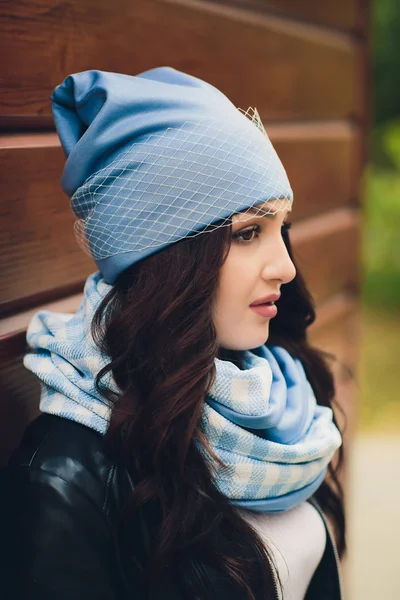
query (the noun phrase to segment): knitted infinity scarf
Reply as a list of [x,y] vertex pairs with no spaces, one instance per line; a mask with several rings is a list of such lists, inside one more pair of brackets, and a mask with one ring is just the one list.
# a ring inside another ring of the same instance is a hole
[[[322,482],[328,465],[334,453],[341,444],[341,436],[333,422],[331,409],[318,405],[301,363],[289,355],[283,348],[263,346],[254,350],[244,352],[245,369],[241,370],[231,362],[216,359],[216,380],[205,399],[202,417],[202,424],[211,448],[226,466],[212,465],[218,487],[233,503],[264,512],[278,512],[292,508],[312,495]],[[84,298],[76,314],[57,314],[42,310],[34,316],[28,328],[27,340],[32,350],[24,357],[24,365],[41,379],[42,387],[40,406],[42,411],[76,421],[104,434],[107,429],[111,408],[94,387],[95,376],[108,361],[94,343],[90,333],[90,327],[94,312],[110,288],[97,272],[89,277],[85,285]],[[110,375],[104,381],[111,388],[118,391]]]

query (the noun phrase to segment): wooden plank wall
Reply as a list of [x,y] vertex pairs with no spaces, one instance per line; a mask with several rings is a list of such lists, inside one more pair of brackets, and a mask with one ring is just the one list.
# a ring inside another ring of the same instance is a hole
[[[0,211],[2,223],[0,245],[0,278],[1,340],[0,463],[5,461],[27,422],[38,412],[38,383],[22,366],[25,330],[32,314],[41,306],[70,313],[78,306],[83,281],[96,267],[78,248],[72,232],[73,219],[67,198],[62,194],[59,182],[64,158],[51,119],[50,92],[67,74],[93,68],[134,74],[165,63],[207,80],[221,89],[240,107],[256,106],[289,174],[295,193],[293,237],[297,259],[314,293],[319,315],[311,335],[316,344],[336,354],[340,362],[351,369],[356,357],[356,326],[358,281],[359,184],[365,153],[367,120],[366,97],[368,0],[337,0],[333,3],[319,0],[137,0],[71,0],[67,3],[57,0],[18,1],[0,0],[1,41],[0,54],[0,127]],[[335,367],[338,389],[351,425],[354,402],[345,369]]]

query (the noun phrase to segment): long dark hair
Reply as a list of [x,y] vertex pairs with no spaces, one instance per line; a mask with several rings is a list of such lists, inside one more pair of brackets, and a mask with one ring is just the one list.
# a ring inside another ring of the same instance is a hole
[[[272,597],[279,581],[271,554],[254,530],[240,515],[239,510],[216,488],[210,468],[199,445],[212,454],[200,423],[204,399],[215,375],[214,357],[222,356],[212,319],[212,303],[218,285],[219,271],[230,249],[231,227],[225,226],[201,235],[184,239],[130,267],[120,274],[115,284],[96,311],[92,326],[93,337],[101,350],[111,361],[97,376],[96,383],[99,391],[114,404],[106,440],[119,463],[128,469],[136,485],[121,514],[117,531],[120,544],[130,556],[141,573],[147,589],[152,590],[169,576],[180,582],[188,598],[202,597],[208,585],[216,593],[216,582],[211,585],[204,573],[219,574],[214,581],[223,580],[250,599]],[[306,331],[315,318],[314,307],[301,275],[298,270],[295,279],[282,287],[278,316],[271,323],[270,342],[283,346],[302,361],[319,403],[330,407],[334,401],[333,379],[322,354],[308,345]],[[323,483],[316,496],[322,508],[333,520],[338,536],[338,547],[341,555],[345,548],[343,499],[338,474],[343,458],[341,449],[334,468],[331,463],[329,483]],[[139,510],[156,524],[148,559],[138,560],[133,545],[132,523]],[[110,370],[121,392],[118,396],[101,383],[102,377]],[[188,580],[199,582],[200,591],[186,588]],[[284,231],[283,236],[289,252],[292,257],[288,234]],[[240,353],[232,352],[229,357],[240,362]]]

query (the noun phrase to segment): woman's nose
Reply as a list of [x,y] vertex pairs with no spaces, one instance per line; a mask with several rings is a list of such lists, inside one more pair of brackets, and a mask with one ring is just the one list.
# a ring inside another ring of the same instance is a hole
[[268,280],[275,279],[279,279],[283,284],[288,283],[294,279],[296,274],[296,269],[294,264],[290,257],[284,241],[281,239],[277,245],[268,254],[268,259],[263,269],[262,277]]
[[285,261],[285,265],[283,269],[284,275],[284,279],[282,276],[283,283],[288,283],[294,279],[296,275],[296,270],[295,266],[288,253],[286,249],[286,254],[287,256]]

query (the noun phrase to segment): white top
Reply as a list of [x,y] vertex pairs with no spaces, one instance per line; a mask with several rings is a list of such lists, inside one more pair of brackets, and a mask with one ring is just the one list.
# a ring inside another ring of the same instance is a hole
[[262,513],[241,509],[241,514],[245,520],[255,528],[261,539],[263,539],[274,558],[283,587],[283,600],[303,600],[312,577],[324,553],[326,542],[326,532],[324,523],[317,510],[308,502],[304,502],[292,509],[282,513],[272,514]]

